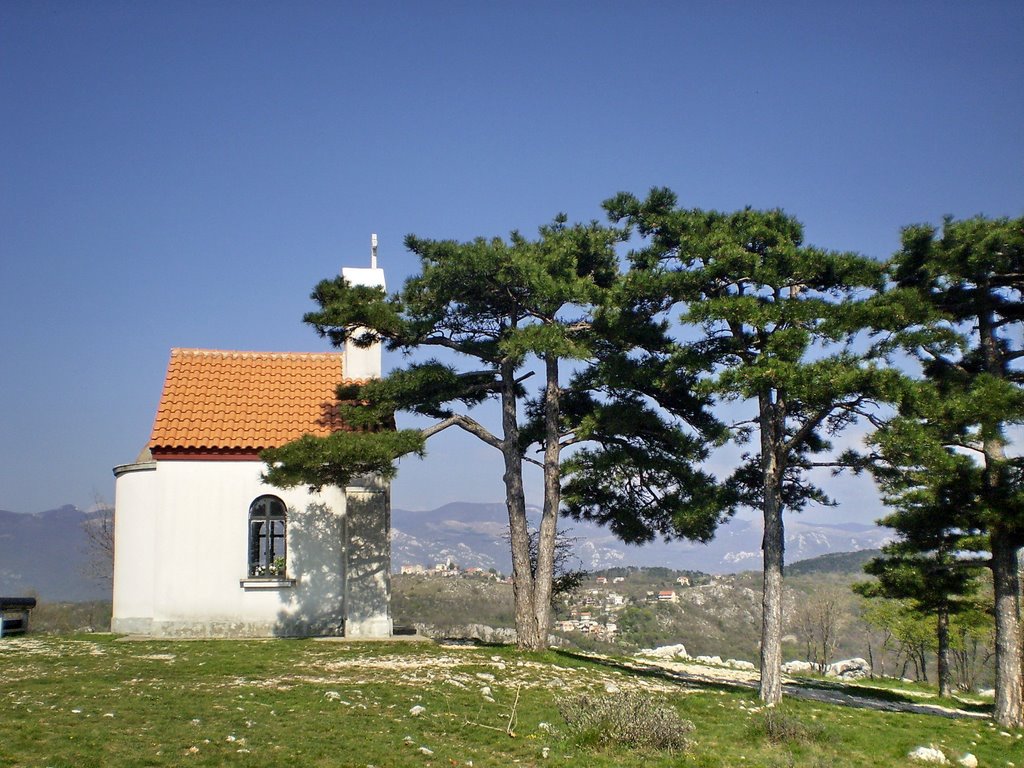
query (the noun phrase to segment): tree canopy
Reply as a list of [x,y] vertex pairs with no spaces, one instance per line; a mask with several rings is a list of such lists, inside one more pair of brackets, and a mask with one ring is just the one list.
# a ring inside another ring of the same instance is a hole
[[1024,371],[1019,363],[1024,356],[1024,220],[974,218],[960,221],[947,217],[941,229],[920,224],[903,229],[902,246],[889,265],[897,295],[911,296],[926,311],[895,338],[921,362],[924,381],[912,387],[900,403],[899,412],[874,439],[882,465],[880,482],[901,509],[900,530],[907,529],[910,544],[937,554],[945,537],[954,537],[956,550],[989,551],[988,567],[992,570],[996,635],[996,720],[1007,726],[1024,726],[1019,605],[1020,584],[1018,555],[1024,541],[1024,460],[1007,454],[1010,427],[1024,423]]
[[626,220],[649,242],[629,255],[634,266],[659,283],[680,309],[680,324],[696,332],[681,335],[676,358],[682,381],[722,403],[752,406],[750,415],[732,424],[733,435],[743,443],[756,433],[760,444],[726,482],[738,499],[762,511],[765,523],[763,620],[761,650],[761,698],[772,703],[781,698],[782,580],[784,553],[783,509],[797,511],[810,502],[829,503],[825,493],[810,480],[809,471],[826,461],[818,458],[831,450],[831,437],[860,418],[893,383],[893,375],[885,368],[872,365],[852,347],[853,340],[869,323],[871,308],[866,299],[883,286],[882,264],[853,253],[831,251],[804,244],[802,224],[780,210],[761,211],[746,209],[731,213],[677,207],[677,197],[668,189],[653,189],[645,200],[623,193],[605,203],[612,221]]
[[[724,510],[708,501],[700,482],[713,488],[713,481],[689,463],[704,457],[703,441],[680,416],[667,416],[658,402],[690,399],[677,387],[663,392],[649,381],[641,388],[637,368],[644,358],[638,342],[664,334],[654,314],[643,305],[662,303],[657,297],[640,299],[623,278],[615,249],[627,232],[597,223],[569,225],[561,215],[531,240],[514,231],[507,240],[496,238],[462,242],[406,237],[406,246],[420,258],[420,270],[395,294],[353,285],[341,277],[319,283],[312,296],[320,307],[304,318],[337,347],[351,340],[363,346],[382,341],[392,350],[437,350],[440,357],[407,365],[378,380],[348,384],[338,390],[350,430],[324,438],[309,437],[265,454],[268,481],[279,484],[340,482],[359,472],[393,473],[393,460],[404,453],[422,453],[425,439],[450,426],[461,428],[502,453],[512,556],[517,631],[520,645],[537,649],[546,643],[562,487],[561,451],[590,441],[599,447],[569,460],[568,502],[605,515],[611,504],[655,510],[674,534],[708,539]],[[540,466],[544,477],[544,503],[532,559],[523,485],[523,464]],[[611,453],[620,460],[613,475],[588,485],[573,468],[608,459]],[[405,411],[435,419],[433,425],[418,431],[388,429],[395,413]],[[499,402],[500,428],[493,430],[476,418],[474,408],[490,400]],[[697,401],[685,415],[710,423]],[[531,397],[526,383],[540,371],[542,381]],[[593,370],[599,358],[609,362],[599,373]]]

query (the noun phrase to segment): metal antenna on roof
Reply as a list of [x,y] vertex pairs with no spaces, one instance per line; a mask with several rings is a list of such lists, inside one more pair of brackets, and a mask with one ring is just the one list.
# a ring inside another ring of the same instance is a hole
[[376,270],[377,266],[377,247],[378,243],[377,238],[377,234],[371,234],[371,268]]

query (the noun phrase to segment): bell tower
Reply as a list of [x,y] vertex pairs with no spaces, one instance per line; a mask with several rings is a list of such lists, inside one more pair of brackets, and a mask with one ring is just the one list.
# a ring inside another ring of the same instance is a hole
[[[346,379],[362,380],[382,377],[381,346],[379,342],[362,349],[350,339],[345,342],[344,353],[343,374]],[[369,268],[346,267],[342,268],[341,275],[352,285],[377,287],[386,292],[384,271],[377,265],[377,234],[371,234],[371,256]]]

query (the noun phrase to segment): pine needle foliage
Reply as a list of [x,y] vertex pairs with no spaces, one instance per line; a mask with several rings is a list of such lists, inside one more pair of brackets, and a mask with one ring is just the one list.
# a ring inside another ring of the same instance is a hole
[[759,448],[743,457],[743,464],[727,481],[737,500],[762,511],[765,520],[761,698],[772,703],[781,700],[781,662],[783,542],[783,510],[798,511],[810,502],[829,503],[829,499],[808,475],[817,466],[836,466],[840,459],[831,455],[832,437],[872,412],[899,380],[899,374],[867,358],[854,344],[878,311],[869,301],[884,285],[883,265],[855,253],[830,251],[805,244],[801,223],[781,210],[724,212],[681,208],[670,189],[653,189],[644,201],[624,192],[604,203],[611,219],[633,225],[648,244],[630,253],[633,269],[661,286],[686,330],[679,345],[677,375],[697,392],[715,398],[719,404],[747,405],[750,415],[732,425],[732,436],[743,443],[757,434]]
[[967,585],[960,554],[989,552],[983,563],[992,570],[996,632],[996,720],[1005,726],[1024,726],[1018,553],[1024,545],[1024,459],[1008,454],[1009,430],[1024,422],[1024,304],[1024,219],[957,219],[946,217],[941,228],[920,224],[903,229],[901,249],[889,264],[893,301],[916,307],[905,328],[891,339],[919,360],[924,379],[908,387],[899,402],[898,414],[875,435],[875,476],[896,511],[887,520],[902,536],[892,554],[890,585],[911,594],[915,578],[938,593],[959,594]]
[[[320,282],[312,294],[319,307],[304,320],[335,345],[384,343],[390,350],[438,356],[395,370],[382,379],[340,387],[341,414],[351,429],[326,438],[309,437],[265,454],[268,481],[280,485],[342,483],[359,474],[394,475],[394,461],[403,454],[423,454],[426,439],[450,427],[460,428],[501,453],[513,568],[517,634],[522,647],[544,648],[549,624],[563,476],[569,512],[585,506],[589,513],[635,518],[652,508],[672,533],[707,540],[726,511],[712,477],[693,466],[707,455],[702,428],[712,425],[701,400],[679,386],[664,387],[641,372],[645,363],[641,343],[665,335],[655,315],[664,298],[635,290],[622,272],[616,249],[628,230],[592,223],[570,225],[562,214],[531,239],[513,231],[507,239],[431,240],[409,235],[404,244],[419,258],[420,270],[395,294],[349,284],[342,276]],[[523,484],[523,465],[540,466],[544,480],[544,503],[532,558]],[[394,430],[394,414],[403,412],[429,417],[435,422],[423,430]],[[497,404],[501,426],[494,430],[476,417],[476,408],[490,404]],[[602,473],[597,484],[585,480],[595,469]],[[540,386],[530,391],[527,384],[540,372]],[[563,449],[577,451],[562,466]],[[684,407],[666,412],[665,404]]]

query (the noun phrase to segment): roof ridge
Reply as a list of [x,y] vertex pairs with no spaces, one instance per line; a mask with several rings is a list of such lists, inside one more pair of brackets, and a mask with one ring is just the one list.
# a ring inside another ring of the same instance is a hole
[[283,358],[304,358],[321,357],[325,358],[342,357],[343,352],[284,352],[264,351],[230,350],[195,348],[171,348],[171,355],[184,355],[217,357],[268,358],[272,359]]

